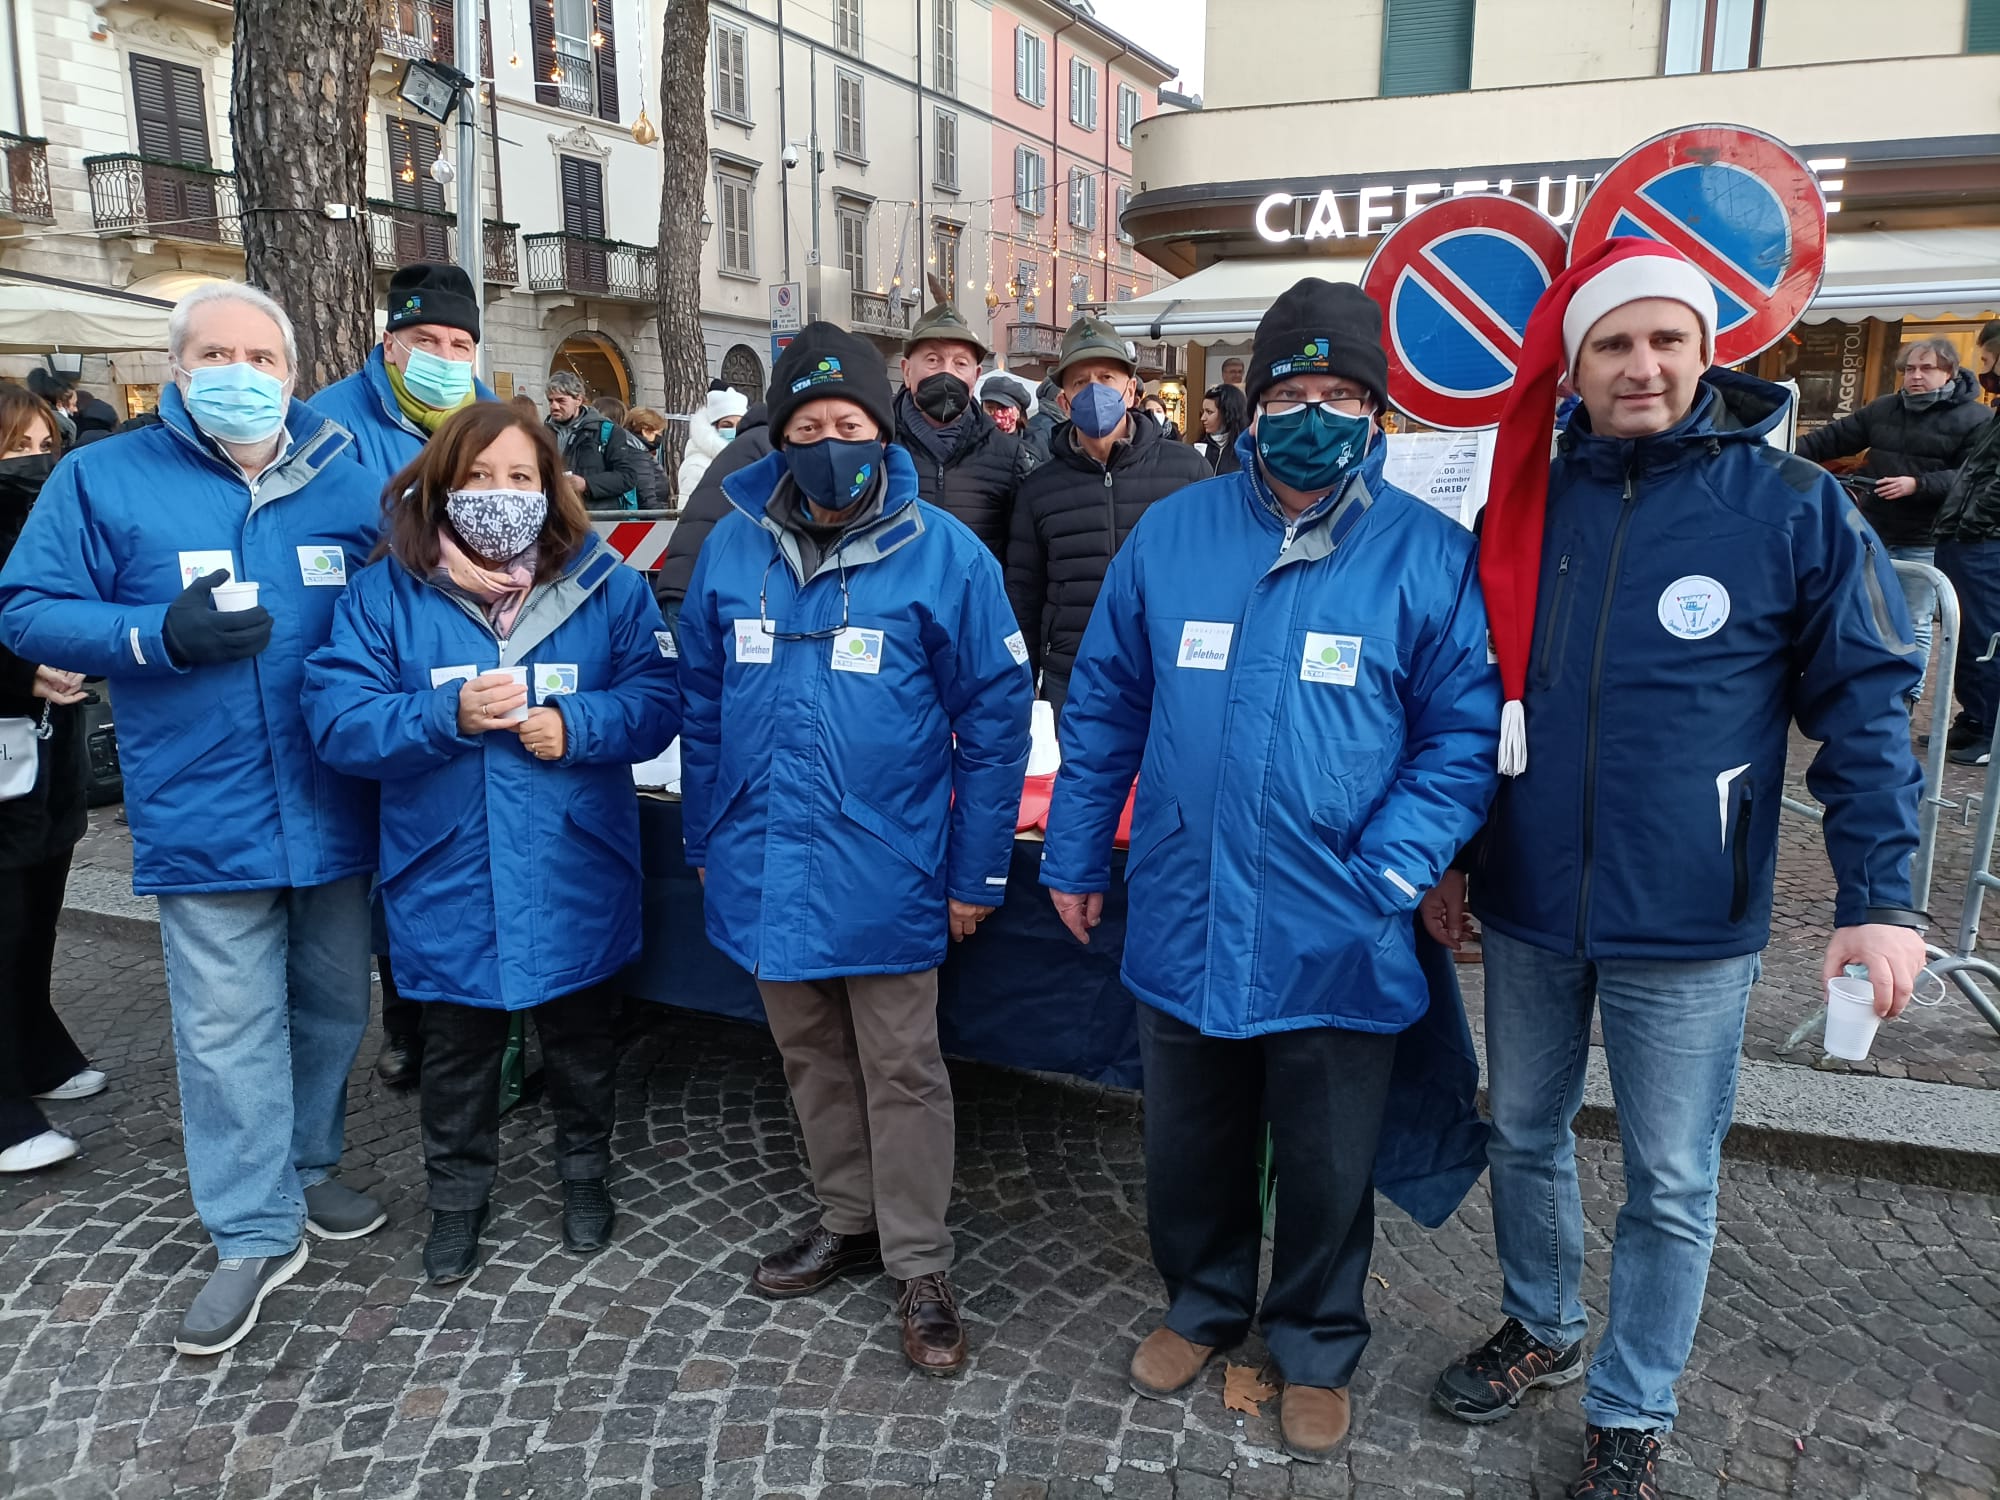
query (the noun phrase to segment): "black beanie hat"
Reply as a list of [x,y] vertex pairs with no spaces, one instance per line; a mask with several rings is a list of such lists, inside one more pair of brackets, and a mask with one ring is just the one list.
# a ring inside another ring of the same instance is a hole
[[414,325],[436,325],[464,330],[477,342],[481,336],[478,303],[469,277],[459,265],[449,263],[416,263],[396,269],[390,280],[387,297],[387,328],[391,331]]
[[1356,285],[1308,277],[1296,283],[1275,300],[1257,327],[1245,377],[1245,395],[1253,413],[1263,391],[1276,381],[1297,373],[1342,377],[1361,382],[1374,393],[1378,407],[1386,410],[1388,362],[1382,339],[1382,317],[1379,307]]
[[884,442],[894,441],[893,403],[883,356],[864,340],[827,322],[808,322],[777,359],[766,399],[770,435],[775,445],[783,447],[783,434],[791,416],[802,406],[816,400],[838,398],[852,401],[875,419]]

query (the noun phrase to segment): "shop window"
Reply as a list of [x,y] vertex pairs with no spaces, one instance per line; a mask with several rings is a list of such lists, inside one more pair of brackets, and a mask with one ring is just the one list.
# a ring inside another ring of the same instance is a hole
[[1474,0],[1385,0],[1380,88],[1383,97],[1464,91],[1470,87]]

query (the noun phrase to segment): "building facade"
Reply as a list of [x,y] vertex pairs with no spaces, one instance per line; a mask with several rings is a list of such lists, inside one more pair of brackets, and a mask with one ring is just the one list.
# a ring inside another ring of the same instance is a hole
[[1248,331],[1272,296],[1303,274],[1356,282],[1384,232],[1425,204],[1460,191],[1507,191],[1570,223],[1599,173],[1643,140],[1692,123],[1721,122],[1755,127],[1788,143],[1817,173],[1830,210],[1826,282],[1803,322],[1758,364],[1761,373],[1800,381],[1802,423],[1827,421],[1893,386],[1895,350],[1908,339],[1943,334],[1969,350],[1979,322],[2000,312],[2000,0],[1937,0],[1894,6],[1874,0],[1607,0],[1582,7],[1564,0],[1242,0],[1209,8],[1204,109],[1143,121],[1133,151],[1138,190],[1125,221],[1141,253],[1187,280],[1113,314],[1130,336],[1186,340],[1194,378],[1247,345]]

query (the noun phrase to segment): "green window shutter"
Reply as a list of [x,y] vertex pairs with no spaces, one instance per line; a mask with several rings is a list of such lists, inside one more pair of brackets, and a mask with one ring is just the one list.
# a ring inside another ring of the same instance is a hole
[[1469,89],[1475,0],[1386,0],[1380,85],[1381,96],[1397,96],[1460,91]]
[[1968,20],[1967,50],[1971,53],[2000,53],[2000,0],[1970,0]]

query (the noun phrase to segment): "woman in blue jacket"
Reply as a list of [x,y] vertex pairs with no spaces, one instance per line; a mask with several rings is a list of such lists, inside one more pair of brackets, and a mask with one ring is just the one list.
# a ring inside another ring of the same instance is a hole
[[629,766],[660,753],[679,730],[674,651],[645,582],[593,536],[544,428],[501,405],[481,402],[453,416],[390,486],[384,550],[346,592],[329,641],[308,663],[304,706],[318,751],[332,767],[382,782],[380,881],[399,989],[424,1007],[421,1116],[433,1221],[424,1262],[433,1284],[471,1275],[497,1167],[499,1074],[512,1011],[534,1006],[556,1129],[565,1247],[587,1253],[607,1244],[613,1215],[605,1183],[614,1102],[616,974],[639,953],[640,871],[637,810]]

